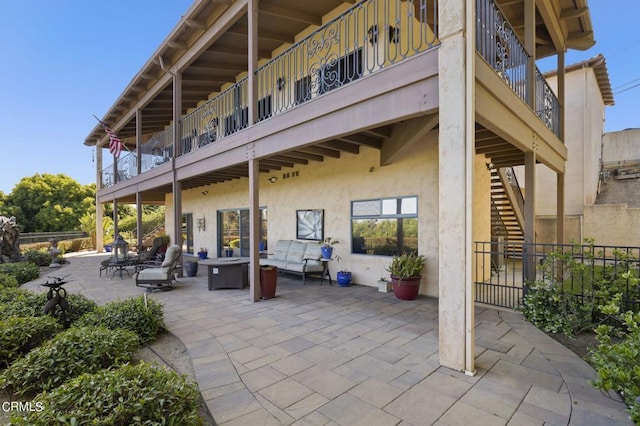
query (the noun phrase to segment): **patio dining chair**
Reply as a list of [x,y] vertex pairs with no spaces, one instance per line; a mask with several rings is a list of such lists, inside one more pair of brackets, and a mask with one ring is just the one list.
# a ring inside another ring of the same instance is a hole
[[163,263],[158,267],[152,267],[140,270],[134,274],[136,286],[146,288],[149,290],[169,290],[173,289],[171,283],[176,279],[176,275],[181,252],[181,247],[178,245],[173,245],[168,248]]

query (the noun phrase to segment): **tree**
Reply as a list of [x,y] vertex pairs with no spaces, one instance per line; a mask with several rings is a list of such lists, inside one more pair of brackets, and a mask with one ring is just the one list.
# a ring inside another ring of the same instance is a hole
[[4,198],[4,203],[0,205],[0,214],[7,216],[15,216],[23,232],[55,232],[76,230],[80,228],[80,218],[89,212],[95,211],[95,184],[83,185],[63,174],[35,174],[34,176],[24,178],[16,185],[11,193]]

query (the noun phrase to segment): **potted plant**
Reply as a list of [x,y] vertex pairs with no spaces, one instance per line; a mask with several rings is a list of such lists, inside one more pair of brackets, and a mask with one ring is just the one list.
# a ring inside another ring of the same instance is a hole
[[343,287],[347,287],[351,285],[352,277],[352,273],[346,270],[342,270],[337,272],[337,280],[338,286]]
[[208,258],[208,249],[204,247],[201,247],[199,252],[197,253],[199,258],[204,260]]
[[414,300],[417,296],[422,276],[422,271],[424,267],[424,256],[416,253],[405,253],[393,256],[391,263],[386,269],[391,275],[391,280],[394,294],[398,299],[405,300]]
[[332,238],[333,237],[328,237],[326,238],[325,238],[322,244],[321,251],[323,260],[324,259],[331,259],[332,257],[333,249],[333,245],[338,244],[339,244],[339,241]]

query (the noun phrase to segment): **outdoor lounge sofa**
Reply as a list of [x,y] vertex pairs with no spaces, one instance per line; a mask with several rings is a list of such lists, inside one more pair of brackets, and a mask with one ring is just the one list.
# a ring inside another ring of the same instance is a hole
[[181,247],[178,245],[172,245],[167,250],[163,263],[157,267],[151,267],[143,269],[135,273],[134,276],[136,286],[147,288],[149,290],[170,290],[174,287],[171,286],[172,281],[175,280],[177,266],[181,253]]
[[260,259],[260,266],[273,266],[282,271],[301,274],[303,278],[303,284],[306,284],[306,278],[310,275],[322,275],[324,271],[325,266],[321,260],[322,256],[320,244],[315,242],[303,242],[295,240],[278,240],[275,247],[274,253],[267,258]]

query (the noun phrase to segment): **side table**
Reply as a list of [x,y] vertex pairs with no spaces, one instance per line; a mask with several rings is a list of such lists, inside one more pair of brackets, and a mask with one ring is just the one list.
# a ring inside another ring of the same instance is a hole
[[322,285],[325,278],[326,277],[327,277],[329,281],[329,285],[332,286],[332,280],[329,269],[329,262],[333,260],[331,259],[320,259],[320,262],[321,260],[323,266],[323,270],[320,279],[320,285]]

